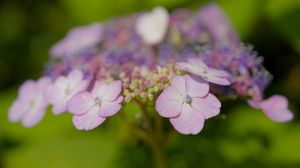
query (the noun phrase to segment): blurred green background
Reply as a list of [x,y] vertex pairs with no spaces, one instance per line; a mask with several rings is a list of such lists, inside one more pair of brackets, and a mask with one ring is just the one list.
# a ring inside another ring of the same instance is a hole
[[[101,127],[93,131],[85,132],[75,130],[71,122],[71,116],[67,114],[55,116],[49,112],[40,124],[30,129],[23,128],[20,124],[9,123],[7,119],[7,110],[16,96],[18,87],[25,79],[36,79],[41,75],[48,58],[48,48],[62,37],[72,27],[96,21],[104,21],[112,18],[161,5],[171,10],[175,8],[184,7],[198,9],[208,1],[201,0],[83,0],[0,0],[0,167],[11,168],[21,168],[28,167],[33,168],[126,167],[152,167],[150,152],[144,145],[134,139],[126,126],[120,122],[118,117],[111,118]],[[273,83],[266,91],[267,96],[278,92],[290,98],[290,106],[295,114],[295,118],[292,122],[281,124],[268,120],[261,111],[251,109],[243,102],[229,102],[224,105],[221,116],[207,121],[204,129],[198,136],[185,136],[179,135],[167,146],[168,163],[169,167],[185,168],[190,167],[300,167],[300,123],[299,119],[300,87],[300,0],[221,0],[216,1],[224,10],[244,42],[253,44],[260,55],[264,55],[266,68],[275,76]]]

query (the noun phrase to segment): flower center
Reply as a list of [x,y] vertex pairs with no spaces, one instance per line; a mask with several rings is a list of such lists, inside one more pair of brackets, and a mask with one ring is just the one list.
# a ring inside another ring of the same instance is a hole
[[184,98],[184,103],[191,104],[192,102],[192,98],[188,95],[187,94]]
[[102,100],[101,99],[97,97],[95,100],[95,105],[100,106],[101,106],[102,102]]
[[73,91],[69,88],[67,88],[66,90],[65,88],[65,93],[66,95],[70,95],[72,92]]

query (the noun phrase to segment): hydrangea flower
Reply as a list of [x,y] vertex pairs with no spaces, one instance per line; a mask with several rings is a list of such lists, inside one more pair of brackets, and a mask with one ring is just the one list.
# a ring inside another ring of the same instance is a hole
[[72,97],[74,95],[78,92],[86,89],[87,87],[88,81],[83,78],[84,77],[82,72],[80,71],[82,70],[75,69],[68,74],[68,76],[61,76],[56,79],[53,84],[52,84],[47,88],[46,95],[49,102],[49,103],[53,105],[53,110],[54,114],[60,114],[67,111],[67,106],[68,102]]
[[160,43],[163,39],[167,31],[168,27],[169,17],[168,13],[166,9],[162,7],[156,7],[152,12],[146,13],[139,17],[136,24],[136,30],[137,32],[141,37],[144,41],[146,43],[150,45],[154,45]]
[[98,23],[94,23],[89,25],[85,26],[78,27],[71,30],[70,31],[66,36],[66,37],[53,46],[50,51],[50,55],[54,57],[64,57],[73,56],[77,54],[79,54],[86,51],[93,50],[93,49],[102,39],[102,25]]
[[156,109],[161,116],[169,118],[172,124],[176,130],[183,134],[198,134],[202,130],[205,120],[210,118],[219,114],[220,110],[221,104],[217,98],[209,92],[209,86],[207,82],[199,80],[197,81],[188,75],[182,76],[174,76],[170,86],[165,89],[156,100]]
[[41,121],[45,114],[45,111],[48,104],[44,97],[44,92],[46,87],[50,84],[51,80],[47,77],[43,77],[37,81],[34,81],[30,80],[25,82],[20,88],[18,97],[9,110],[9,114],[8,116],[10,120],[10,121],[15,122],[21,121],[24,126],[26,127],[30,127],[36,124]]
[[288,108],[288,100],[283,96],[279,95],[275,95],[265,100],[257,101],[252,100],[247,102],[254,108],[259,109],[260,109],[272,120],[278,122],[282,122],[291,121],[289,120],[293,119],[293,114]]
[[209,82],[214,83],[220,85],[230,85],[230,83],[229,79],[230,74],[223,70],[213,69],[215,68],[210,68],[199,58],[189,58],[187,62],[180,62],[176,64],[178,69],[183,70],[195,75],[199,76],[205,80]]
[[9,117],[12,122],[20,121],[26,126],[34,125],[41,119],[48,102],[53,106],[52,110],[56,114],[69,111],[73,116],[73,122],[76,128],[82,130],[91,130],[104,122],[106,118],[115,114],[121,109],[123,104],[132,103],[139,105],[142,118],[139,122],[134,122],[135,118],[129,116],[127,111],[121,114],[128,118],[130,124],[137,124],[136,127],[145,134],[160,134],[166,130],[159,130],[160,120],[153,117],[152,113],[157,113],[161,116],[169,119],[174,128],[182,134],[197,134],[202,130],[205,120],[220,114],[221,103],[215,95],[227,98],[251,99],[250,104],[255,108],[262,109],[272,120],[281,122],[290,121],[294,115],[288,110],[286,98],[276,95],[266,100],[262,99],[264,90],[270,83],[272,75],[263,67],[263,58],[257,55],[252,46],[242,44],[225,15],[216,4],[210,3],[197,12],[187,9],[176,10],[168,13],[166,9],[159,7],[150,12],[140,13],[111,20],[104,23],[97,23],[72,29],[65,38],[53,46],[50,51],[51,59],[47,67],[45,75],[48,82],[36,81],[27,82],[22,86],[18,97],[9,112]]
[[90,130],[95,128],[104,122],[106,118],[115,114],[120,110],[123,98],[120,94],[122,86],[120,81],[114,81],[109,84],[102,83],[96,82],[94,87],[91,92],[85,91],[80,92],[73,96],[68,105],[68,109],[70,113],[74,114],[73,118],[73,122],[75,127],[80,130]]

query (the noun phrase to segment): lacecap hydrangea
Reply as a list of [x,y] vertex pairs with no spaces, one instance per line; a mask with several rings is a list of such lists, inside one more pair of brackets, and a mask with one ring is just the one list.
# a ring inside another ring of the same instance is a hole
[[164,7],[157,7],[150,11],[119,18],[103,23],[96,23],[71,29],[63,39],[56,43],[49,51],[50,60],[46,68],[44,76],[37,80],[26,81],[20,88],[18,97],[9,110],[9,119],[13,122],[21,122],[26,127],[30,127],[40,122],[45,114],[46,107],[50,105],[54,114],[71,113],[74,126],[80,130],[90,130],[97,127],[110,117],[119,113],[127,114],[122,107],[128,103],[140,105],[142,119],[147,125],[142,129],[147,129],[155,119],[151,113],[169,119],[174,129],[183,134],[197,134],[202,130],[206,120],[219,115],[223,98],[235,99],[240,98],[246,101],[253,108],[260,109],[272,120],[279,122],[285,122],[293,119],[293,114],[288,108],[288,100],[283,96],[277,95],[264,99],[263,92],[272,79],[271,75],[262,65],[263,61],[262,57],[257,56],[252,46],[241,43],[238,36],[225,16],[218,6],[212,3],[205,6],[196,12],[188,9],[178,9],[169,13]]

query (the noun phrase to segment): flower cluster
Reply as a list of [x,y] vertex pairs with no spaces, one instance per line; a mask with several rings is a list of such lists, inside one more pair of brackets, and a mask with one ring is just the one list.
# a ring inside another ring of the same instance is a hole
[[237,35],[218,6],[212,3],[195,12],[187,9],[176,10],[170,13],[162,7],[157,7],[150,12],[140,13],[112,20],[105,23],[97,23],[72,29],[65,38],[53,46],[49,53],[51,57],[44,76],[39,81],[26,81],[20,89],[18,98],[13,104],[9,111],[9,119],[13,122],[21,121],[25,127],[29,127],[38,123],[44,117],[46,106],[51,105],[55,115],[67,112],[72,113],[74,126],[80,130],[91,130],[103,123],[106,119],[120,111],[125,103],[147,102],[138,104],[141,106],[150,104],[160,116],[168,118],[175,129],[182,134],[197,134],[202,130],[205,120],[220,114],[221,103],[217,96],[230,98],[237,97],[248,100],[248,104],[257,109],[262,109],[269,118],[275,121],[282,122],[291,120],[294,116],[288,109],[287,99],[279,94],[266,100],[263,99],[263,91],[269,83],[272,77],[262,65],[262,57],[257,56],[250,45],[241,44]]

